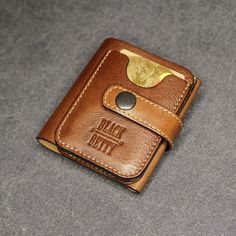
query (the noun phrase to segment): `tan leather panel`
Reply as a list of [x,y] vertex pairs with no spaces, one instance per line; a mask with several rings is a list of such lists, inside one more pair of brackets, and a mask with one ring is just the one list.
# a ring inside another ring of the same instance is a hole
[[[116,112],[121,115],[126,117],[150,129],[158,134],[166,140],[172,148],[175,139],[178,135],[181,130],[182,126],[182,122],[178,116],[168,110],[146,98],[135,93],[120,86],[112,85],[105,93],[103,99],[103,105],[108,108]],[[115,100],[118,94],[125,91],[128,91],[135,95],[136,99],[136,105],[131,109],[127,110],[123,110],[119,108],[116,104]]]
[[[56,142],[62,147],[111,172],[123,178],[134,178],[141,174],[151,159],[154,152],[161,140],[161,136],[147,129],[141,125],[131,122],[128,119],[108,110],[103,107],[103,96],[106,90],[111,86],[118,83],[124,87],[147,97],[172,111],[178,104],[182,95],[185,93],[188,83],[174,76],[168,77],[155,87],[148,89],[142,88],[135,86],[127,79],[126,68],[129,59],[124,55],[116,51],[108,51],[88,81],[63,120],[56,131]],[[109,132],[99,130],[99,126],[102,126],[103,122],[110,123],[107,125],[121,127],[124,129],[122,136],[117,139],[108,135]]]

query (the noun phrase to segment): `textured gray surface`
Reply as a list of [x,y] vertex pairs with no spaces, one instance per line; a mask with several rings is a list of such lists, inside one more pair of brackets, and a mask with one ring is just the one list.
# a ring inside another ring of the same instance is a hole
[[[0,1],[0,97],[1,101],[0,138],[0,235],[147,235],[236,235],[235,226],[235,190],[233,185],[235,179],[236,135],[236,85],[235,81],[236,65],[236,1],[154,1],[47,1]],[[185,120],[185,128],[178,140],[174,150],[166,153],[144,192],[139,195],[133,194],[115,183],[43,148],[34,140],[37,133],[105,37],[111,36],[121,38],[147,50],[183,65],[193,71],[203,82],[200,92]]]

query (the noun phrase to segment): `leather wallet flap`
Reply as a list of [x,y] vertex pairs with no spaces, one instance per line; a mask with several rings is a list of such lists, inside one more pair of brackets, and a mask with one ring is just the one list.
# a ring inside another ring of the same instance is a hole
[[[55,140],[60,149],[68,153],[113,175],[123,179],[130,180],[138,178],[143,172],[148,165],[158,147],[161,142],[163,137],[172,145],[174,139],[180,130],[181,126],[181,122],[175,114],[180,106],[190,86],[188,81],[172,75],[168,76],[156,86],[152,88],[142,88],[135,85],[127,78],[127,66],[130,58],[116,50],[108,50],[97,66],[95,70],[90,76],[75,100],[58,126],[55,133]],[[119,92],[119,89],[123,90],[132,91],[137,97],[137,106],[125,114],[113,108],[115,94],[111,93],[111,89],[113,85],[118,85],[117,89],[113,89],[113,92]],[[163,117],[171,121],[172,129],[166,129]],[[158,123],[154,118],[158,116],[160,118]],[[105,101],[103,95],[107,95]],[[130,119],[131,116],[135,116],[135,118]],[[162,125],[160,127],[160,121],[162,121]]]

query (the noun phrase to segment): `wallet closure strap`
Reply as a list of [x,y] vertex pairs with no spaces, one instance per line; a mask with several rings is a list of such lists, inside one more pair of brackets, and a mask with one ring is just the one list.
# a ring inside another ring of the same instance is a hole
[[[103,100],[103,105],[107,108],[138,123],[155,132],[166,140],[171,148],[173,147],[174,141],[180,132],[183,126],[180,118],[175,114],[163,107],[146,98],[141,96],[134,92],[117,85],[118,86],[114,85],[107,89],[104,95]],[[128,109],[122,109],[117,105],[116,100],[116,96],[123,92],[128,92],[134,95],[136,100],[135,104],[132,108]]]

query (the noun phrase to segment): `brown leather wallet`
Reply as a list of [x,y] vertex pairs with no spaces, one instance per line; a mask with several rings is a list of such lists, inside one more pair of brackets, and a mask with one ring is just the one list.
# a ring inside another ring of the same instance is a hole
[[37,139],[40,143],[50,149],[117,181],[132,190],[139,192],[143,189],[155,167],[166,149],[171,148],[182,127],[182,120],[200,86],[200,80],[193,76],[191,72],[183,67],[147,52],[118,39],[109,38],[105,40],[79,77],[40,132]]

